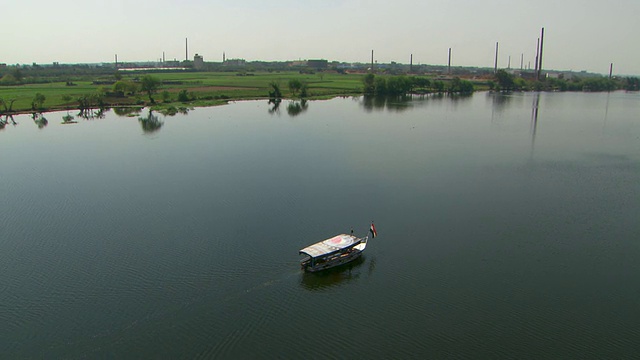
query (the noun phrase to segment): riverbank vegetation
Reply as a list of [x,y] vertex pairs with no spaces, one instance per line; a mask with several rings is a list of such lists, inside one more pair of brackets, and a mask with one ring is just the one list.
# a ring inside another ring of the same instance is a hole
[[209,72],[182,70],[152,72],[140,71],[118,71],[102,68],[94,70],[82,68],[65,71],[58,68],[46,69],[39,67],[24,68],[9,67],[0,69],[0,114],[6,114],[60,110],[85,110],[95,108],[120,107],[150,107],[154,110],[171,113],[191,107],[220,105],[232,100],[268,99],[278,101],[283,98],[317,99],[353,95],[396,96],[414,93],[467,94],[477,90],[510,91],[608,91],[620,89],[637,90],[640,84],[637,78],[578,77],[566,78],[546,78],[539,81],[502,70],[494,74],[467,76],[432,74],[410,75],[396,71],[385,71],[348,73],[339,69],[330,69],[314,71],[229,71]]
[[377,76],[373,74],[366,74],[363,79],[364,86],[363,91],[364,95],[387,96],[394,96],[405,95],[411,93],[438,93],[461,94],[469,94],[473,92],[475,88],[474,84],[470,81],[461,79],[458,77],[454,77],[445,81],[441,80],[433,80],[426,77],[406,76]]
[[575,91],[596,92],[622,90],[632,91],[636,91],[640,90],[640,80],[635,77],[614,78],[602,77],[589,77],[583,78],[575,76],[569,78],[559,77],[547,77],[540,80],[530,79],[516,76],[504,70],[498,70],[495,76],[494,80],[488,82],[488,86],[490,90],[501,91]]

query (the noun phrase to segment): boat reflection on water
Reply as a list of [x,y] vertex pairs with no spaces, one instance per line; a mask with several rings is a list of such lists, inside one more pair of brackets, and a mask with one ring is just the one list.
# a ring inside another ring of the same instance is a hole
[[372,270],[375,268],[374,260],[369,261],[369,266],[367,267],[363,265],[368,261],[364,255],[346,264],[340,266],[317,272],[312,273],[306,272],[302,272],[301,275],[300,283],[303,288],[313,291],[319,291],[338,286],[345,285],[366,275],[371,275]]

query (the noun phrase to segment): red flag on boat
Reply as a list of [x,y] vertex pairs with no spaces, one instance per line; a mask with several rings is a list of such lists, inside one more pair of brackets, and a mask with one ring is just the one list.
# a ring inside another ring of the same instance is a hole
[[370,229],[371,235],[372,233],[372,238],[375,238],[377,236],[377,232],[375,226],[372,221],[372,223]]

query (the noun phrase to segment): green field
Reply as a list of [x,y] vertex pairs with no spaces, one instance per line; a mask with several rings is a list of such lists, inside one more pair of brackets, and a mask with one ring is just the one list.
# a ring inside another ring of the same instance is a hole
[[[243,74],[224,72],[172,72],[151,74],[163,82],[154,97],[158,106],[168,106],[172,103],[176,104],[179,91],[186,90],[192,99],[189,105],[196,106],[216,105],[231,100],[268,98],[272,83],[278,83],[284,97],[292,97],[288,86],[290,79],[297,79],[308,84],[308,98],[320,98],[344,95],[358,94],[362,92],[362,74],[319,73],[315,74],[301,74],[297,72],[270,72]],[[13,112],[31,112],[32,102],[37,93],[44,95],[46,99],[41,110],[46,111],[78,108],[78,97],[99,94],[107,106],[124,105],[150,105],[148,95],[139,91],[136,94],[124,97],[111,97],[106,93],[113,90],[112,82],[116,81],[115,76],[85,76],[72,79],[72,86],[67,85],[68,79],[48,79],[49,83],[5,86],[0,86],[0,98],[6,102],[13,99]],[[140,73],[122,73],[123,79],[135,81],[145,75]],[[6,111],[4,106],[0,106],[0,112]],[[104,82],[98,86],[94,81]]]

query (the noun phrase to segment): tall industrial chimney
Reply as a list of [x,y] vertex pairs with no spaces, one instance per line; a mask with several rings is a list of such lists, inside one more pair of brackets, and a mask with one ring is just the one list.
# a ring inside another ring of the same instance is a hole
[[544,26],[541,31],[540,46],[539,60],[538,73],[538,80],[540,79],[541,71],[542,71],[543,57],[543,53],[544,33]]
[[371,72],[375,71],[374,70],[374,50],[372,50],[371,53]]
[[450,47],[448,50],[448,73],[450,76],[451,72],[451,58],[452,50]]
[[499,44],[500,43],[496,42],[496,46],[495,59],[494,69],[494,73],[497,73],[498,61],[498,52]]
[[540,47],[540,38],[538,38],[537,41],[536,50],[536,54],[534,66],[534,75],[536,78],[537,80],[538,76],[538,66]]
[[188,38],[185,38],[185,61],[188,61]]
[[413,73],[413,54],[411,54],[410,59],[410,73]]

